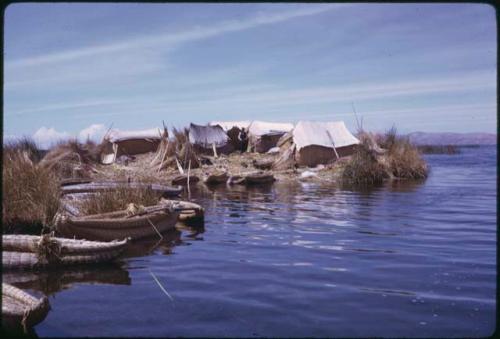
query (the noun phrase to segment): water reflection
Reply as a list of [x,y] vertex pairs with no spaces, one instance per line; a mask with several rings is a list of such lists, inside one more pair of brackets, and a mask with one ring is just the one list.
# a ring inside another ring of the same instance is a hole
[[52,295],[60,291],[71,288],[75,284],[83,283],[94,284],[131,285],[131,280],[128,271],[123,268],[121,264],[117,264],[96,265],[89,267],[85,267],[77,266],[64,269],[58,269],[36,272],[27,271],[11,272],[4,272],[2,275],[2,281],[13,285],[21,289],[27,289],[40,292],[48,296]]

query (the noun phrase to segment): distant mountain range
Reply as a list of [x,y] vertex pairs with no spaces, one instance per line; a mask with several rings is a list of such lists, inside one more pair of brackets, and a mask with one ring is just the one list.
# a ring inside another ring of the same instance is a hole
[[408,134],[411,142],[417,145],[495,145],[497,142],[497,135],[490,133],[438,133],[416,132]]

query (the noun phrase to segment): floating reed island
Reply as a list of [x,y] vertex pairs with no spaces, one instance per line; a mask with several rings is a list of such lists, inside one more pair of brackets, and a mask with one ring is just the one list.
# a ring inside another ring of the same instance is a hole
[[[3,145],[2,194],[3,269],[11,271],[9,281],[16,281],[16,271],[44,271],[55,268],[68,270],[75,265],[91,265],[107,261],[119,260],[122,253],[130,242],[140,238],[155,237],[163,240],[163,235],[175,228],[204,227],[204,208],[190,199],[192,189],[201,184],[209,187],[271,185],[276,181],[293,180],[327,182],[355,187],[379,185],[388,180],[421,180],[427,177],[429,168],[421,156],[421,151],[393,129],[382,135],[361,131],[353,135],[342,121],[330,122],[301,121],[296,124],[255,121],[235,121],[231,122],[215,122],[205,125],[190,124],[189,128],[167,130],[167,128],[136,131],[109,130],[100,144],[89,141],[83,143],[73,140],[58,143],[46,151],[39,150],[34,142],[28,138]],[[8,316],[25,329],[43,319],[48,309],[47,301],[27,296],[7,285],[5,298],[12,300],[8,308],[2,308],[3,315]],[[179,200],[181,195],[188,199]]]

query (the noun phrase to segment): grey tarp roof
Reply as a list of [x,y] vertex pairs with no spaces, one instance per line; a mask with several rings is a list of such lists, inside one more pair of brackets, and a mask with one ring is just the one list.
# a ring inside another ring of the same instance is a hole
[[201,145],[206,147],[215,144],[216,147],[220,147],[226,145],[228,141],[228,137],[222,127],[218,125],[214,126],[204,125],[197,125],[191,123],[189,130],[189,141],[193,144]]

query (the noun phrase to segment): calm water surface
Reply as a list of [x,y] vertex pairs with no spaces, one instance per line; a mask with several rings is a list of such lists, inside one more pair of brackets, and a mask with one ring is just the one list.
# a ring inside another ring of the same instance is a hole
[[[429,179],[422,183],[393,183],[381,188],[365,191],[342,190],[330,185],[279,182],[271,187],[247,190],[240,188],[210,190],[202,187],[192,193],[194,200],[206,208],[205,231],[185,229],[167,234],[163,241],[149,240],[135,243],[122,263],[93,269],[61,272],[57,274],[19,277],[18,286],[49,292],[52,309],[45,321],[34,328],[39,336],[201,336],[205,337],[250,336],[328,336],[454,336],[465,337],[490,335],[496,326],[496,147],[464,148],[459,155],[426,155],[432,169]],[[169,294],[164,293],[153,278],[154,274]]]

